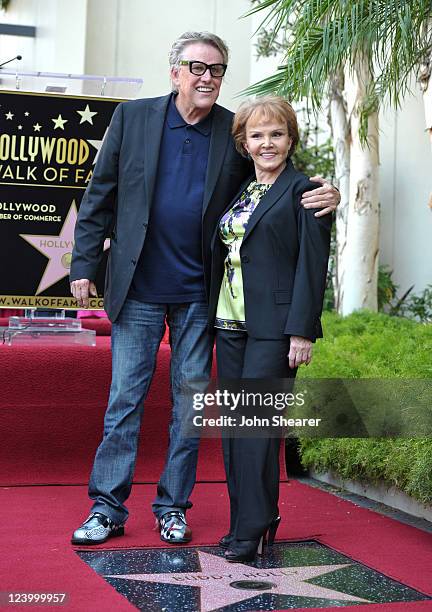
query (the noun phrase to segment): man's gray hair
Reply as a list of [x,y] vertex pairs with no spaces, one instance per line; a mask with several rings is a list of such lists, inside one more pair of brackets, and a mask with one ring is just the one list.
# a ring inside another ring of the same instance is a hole
[[229,53],[228,45],[218,36],[207,31],[198,32],[192,31],[187,31],[180,36],[173,44],[169,56],[169,64],[171,69],[179,65],[179,61],[183,59],[183,53],[188,45],[198,42],[213,46],[215,48],[221,53],[224,65],[228,63]]

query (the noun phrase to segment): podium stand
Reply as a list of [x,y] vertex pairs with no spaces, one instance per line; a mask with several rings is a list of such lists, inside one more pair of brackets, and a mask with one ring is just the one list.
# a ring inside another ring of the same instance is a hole
[[[3,160],[6,154],[11,158],[2,184],[11,201],[16,197],[22,206],[55,209],[60,216],[38,219],[39,225],[33,231],[21,225],[23,215],[7,214],[9,210],[1,210],[0,218],[4,253],[0,253],[2,257],[23,252],[27,248],[25,265],[20,266],[19,283],[13,277],[0,274],[0,298],[4,308],[11,307],[7,303],[9,294],[14,305],[22,304],[26,310],[25,317],[10,317],[8,329],[4,331],[4,341],[8,344],[32,343],[96,345],[95,330],[82,329],[80,320],[65,316],[65,310],[55,310],[58,304],[60,308],[80,309],[75,300],[71,297],[67,280],[73,244],[73,229],[77,211],[77,206],[88,183],[83,177],[90,176],[116,103],[136,97],[142,84],[142,79],[132,78],[0,70],[0,90],[4,99],[9,100],[5,124],[10,133],[4,135]],[[25,270],[32,269],[33,255],[27,250],[29,245],[49,259],[47,265],[39,263],[40,275],[28,285]],[[31,109],[31,100],[42,100],[41,94],[63,106],[55,110],[46,110],[52,102],[47,100],[42,109],[35,103]],[[46,194],[49,187],[49,204],[40,205],[34,190]],[[56,161],[43,165],[50,146],[57,154]],[[27,141],[34,157],[44,148],[38,163],[26,151]],[[64,106],[75,101],[78,106],[66,115]],[[39,317],[37,307],[46,307],[53,312]],[[23,97],[29,100],[23,109],[14,103]],[[53,246],[57,243],[69,245],[60,253],[61,247]],[[57,193],[64,192],[66,187],[66,203]],[[60,250],[53,255],[46,245]],[[42,220],[51,223],[54,217],[56,225],[43,225]],[[46,243],[42,249],[38,244],[39,237]],[[97,131],[93,134],[84,133],[84,128]],[[90,305],[92,309],[101,309],[100,299],[98,305]],[[30,201],[38,204],[24,204],[31,192]],[[54,181],[53,174],[59,174],[59,181]],[[14,190],[21,190],[20,195],[15,196]],[[55,164],[63,167],[58,170]],[[46,274],[49,264],[50,272]]]

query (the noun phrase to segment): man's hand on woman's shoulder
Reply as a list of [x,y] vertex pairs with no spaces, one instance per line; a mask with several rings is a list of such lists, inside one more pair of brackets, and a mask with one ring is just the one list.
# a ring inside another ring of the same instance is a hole
[[329,214],[335,210],[340,202],[340,193],[333,185],[320,176],[315,176],[310,178],[311,181],[320,183],[322,186],[313,190],[304,192],[302,196],[301,203],[306,209],[311,209],[318,208],[322,209],[315,213],[316,218]]

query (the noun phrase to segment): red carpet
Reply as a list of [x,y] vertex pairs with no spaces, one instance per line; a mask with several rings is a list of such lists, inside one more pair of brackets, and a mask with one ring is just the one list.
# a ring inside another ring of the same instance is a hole
[[[110,337],[97,337],[97,347],[46,347],[37,352],[30,346],[0,348],[0,484],[0,501],[5,514],[0,562],[1,591],[39,592],[66,592],[71,595],[66,609],[82,611],[130,610],[135,608],[78,558],[69,542],[72,530],[88,515],[89,503],[85,486],[69,486],[86,482],[100,438],[110,379]],[[282,540],[314,539],[432,597],[432,535],[402,524],[319,490],[294,482],[281,484],[280,508],[283,519],[277,537]],[[228,505],[224,479],[219,440],[203,440],[200,456],[197,485],[192,496],[194,506],[187,515],[194,530],[194,545],[213,545],[228,527]],[[146,406],[136,477],[136,481],[156,483],[163,466],[170,409],[169,382],[169,345],[161,345],[157,371]],[[155,485],[135,485],[128,506],[131,512],[125,537],[108,541],[106,548],[160,547],[162,543],[154,530],[150,505],[155,493]],[[381,610],[398,611],[432,611],[432,602],[355,605],[356,612]],[[13,486],[34,484],[54,486]]]
[[[0,485],[55,484],[85,484],[88,480],[95,452],[102,435],[104,414],[109,391],[111,372],[110,337],[97,337],[97,347],[70,346],[66,347],[44,346],[37,351],[31,346],[0,346],[0,436]],[[171,408],[169,374],[170,347],[166,344],[161,344],[156,372],[146,405],[135,477],[135,482],[156,482],[163,469]],[[221,457],[219,440],[203,439],[198,470],[198,479],[202,481],[223,481],[225,477]]]
[[[20,487],[0,490],[1,507],[7,508],[6,529],[3,529],[0,568],[3,591],[69,592],[70,596],[68,610],[126,610],[134,608],[78,558],[69,542],[71,532],[86,514],[88,504],[85,487],[54,487]],[[322,491],[294,482],[281,484],[281,509],[282,521],[277,538],[282,540],[315,539],[387,575],[427,594],[432,595],[432,535],[404,525]],[[227,498],[224,484],[197,484],[192,499],[194,505],[188,515],[194,530],[194,545],[213,544],[226,529],[228,520]],[[155,485],[136,485],[129,503],[131,514],[124,538],[109,540],[109,548],[158,547],[162,545],[156,532],[152,531],[153,522],[150,507]],[[355,606],[356,612],[383,610],[391,611],[432,611],[432,601],[395,604],[376,604]]]

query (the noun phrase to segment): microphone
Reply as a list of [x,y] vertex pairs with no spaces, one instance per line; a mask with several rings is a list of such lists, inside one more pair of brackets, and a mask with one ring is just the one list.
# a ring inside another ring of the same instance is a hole
[[5,65],[15,60],[21,60],[22,58],[22,56],[21,55],[17,55],[17,56],[0,64],[0,68],[1,68]]

